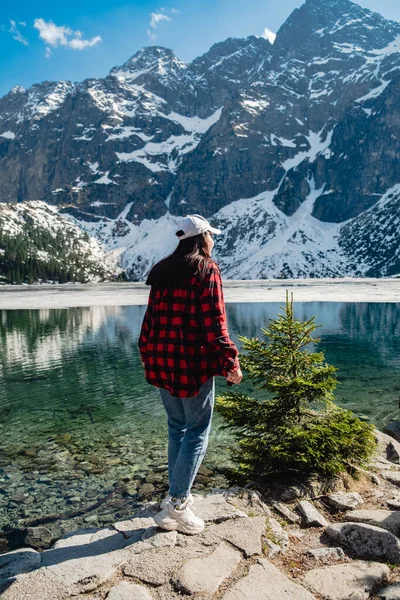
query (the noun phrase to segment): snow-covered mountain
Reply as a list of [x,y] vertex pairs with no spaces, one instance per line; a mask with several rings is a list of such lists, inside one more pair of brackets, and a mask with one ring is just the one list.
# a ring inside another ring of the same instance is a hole
[[189,212],[199,212],[225,228],[215,251],[227,277],[243,278],[299,276],[390,275],[399,273],[400,131],[400,23],[390,21],[348,0],[308,0],[283,23],[273,45],[265,38],[230,39],[214,45],[207,53],[188,64],[179,60],[169,48],[145,47],[123,64],[112,69],[107,77],[79,82],[45,82],[24,90],[18,86],[0,100],[0,197],[4,203],[41,199],[52,205],[97,239],[106,252],[114,251],[122,268],[134,279],[142,279],[151,264],[175,246],[176,218]]
[[33,283],[39,281],[48,281],[65,282],[70,281],[93,282],[114,279],[121,274],[121,270],[117,265],[118,251],[105,252],[99,242],[71,220],[67,215],[60,214],[58,208],[41,201],[31,201],[22,203],[0,203],[0,283]]

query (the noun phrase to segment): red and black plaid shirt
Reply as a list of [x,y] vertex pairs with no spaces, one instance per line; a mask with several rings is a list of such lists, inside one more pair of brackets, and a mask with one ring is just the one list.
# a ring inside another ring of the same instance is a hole
[[234,343],[229,339],[220,271],[216,263],[212,261],[209,271],[203,281],[193,277],[185,283],[185,288],[160,288],[152,286],[149,297],[148,305],[143,321],[138,344],[145,371],[146,380],[152,385],[166,389],[174,396],[183,398],[197,395],[201,384],[214,375],[227,376],[228,371],[235,371],[239,368],[238,351]]

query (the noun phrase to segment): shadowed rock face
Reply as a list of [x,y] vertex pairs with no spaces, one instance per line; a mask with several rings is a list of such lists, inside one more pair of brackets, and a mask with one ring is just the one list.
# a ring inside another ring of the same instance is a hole
[[[251,270],[251,276],[324,276],[342,274],[390,275],[399,272],[398,239],[390,229],[397,231],[398,197],[396,185],[400,183],[400,155],[397,148],[400,135],[400,25],[347,0],[308,0],[283,23],[272,46],[268,40],[251,36],[246,39],[228,38],[188,64],[182,62],[167,48],[152,46],[143,48],[122,65],[112,69],[107,77],[75,84],[68,82],[43,82],[26,90],[17,86],[0,100],[0,196],[2,203],[42,199],[85,222],[123,217],[120,226],[139,225],[145,220],[197,212],[224,220],[226,211],[234,201],[266,195],[271,199],[260,235],[263,242],[278,233],[286,218],[297,218],[309,198],[308,215],[323,223],[346,223],[337,235],[339,258],[320,262],[321,254],[310,246],[298,265],[285,258],[278,266],[272,258]],[[220,248],[223,257],[237,240],[242,240],[240,224],[233,223]],[[299,230],[290,243],[307,245],[307,237],[313,236],[312,220],[309,230]],[[241,223],[242,228],[254,228],[255,205]],[[130,267],[134,278],[143,276],[138,256]],[[226,221],[231,222],[232,214],[228,211]]]

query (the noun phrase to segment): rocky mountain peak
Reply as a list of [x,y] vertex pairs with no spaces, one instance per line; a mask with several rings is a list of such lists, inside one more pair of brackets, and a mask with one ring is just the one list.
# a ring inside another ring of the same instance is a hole
[[22,86],[18,85],[16,85],[10,90],[10,94],[17,94],[24,93],[26,90]]
[[133,81],[143,75],[150,74],[156,75],[162,77],[169,77],[175,73],[183,71],[187,69],[187,65],[176,57],[172,50],[161,46],[146,46],[140,50],[121,66],[114,67],[109,74],[116,77],[120,80],[126,80]]
[[329,47],[333,44],[347,44],[354,48],[366,50],[382,48],[391,42],[400,32],[400,24],[387,20],[379,14],[371,11],[349,0],[306,0],[304,4],[293,11],[278,31],[274,46],[274,53],[281,56],[291,56],[295,53],[311,53],[315,55],[316,49]]

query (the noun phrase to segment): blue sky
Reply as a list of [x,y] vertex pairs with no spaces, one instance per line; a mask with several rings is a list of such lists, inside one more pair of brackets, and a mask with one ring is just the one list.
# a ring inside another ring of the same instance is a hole
[[[105,76],[113,66],[121,64],[144,45],[155,44],[172,48],[180,59],[189,61],[206,51],[214,43],[230,37],[245,37],[249,35],[262,35],[266,27],[275,32],[294,9],[302,4],[302,0],[204,0],[162,0],[160,4],[153,0],[137,0],[133,2],[94,0],[70,0],[56,3],[52,0],[14,0],[4,7],[0,19],[0,96],[6,93],[15,85],[29,86],[40,81],[63,79],[77,81],[90,77]],[[387,18],[400,21],[400,0],[356,0],[363,6],[381,13]]]

